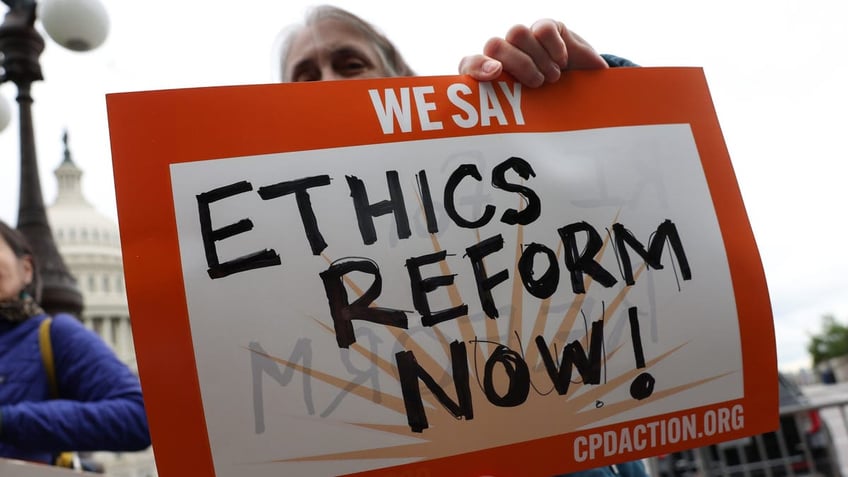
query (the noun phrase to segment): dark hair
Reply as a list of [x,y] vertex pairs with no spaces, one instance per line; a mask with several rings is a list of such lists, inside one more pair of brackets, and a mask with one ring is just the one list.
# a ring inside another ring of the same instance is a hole
[[14,254],[18,258],[30,257],[32,265],[33,272],[32,281],[23,290],[30,294],[36,301],[40,300],[40,279],[37,268],[36,260],[31,245],[24,235],[18,230],[11,227],[0,219],[0,237],[7,243]]
[[329,18],[344,22],[362,32],[373,45],[382,63],[383,68],[390,77],[401,76],[415,76],[414,72],[407,64],[393,43],[381,32],[374,26],[357,16],[343,9],[328,5],[313,7],[306,16],[303,24],[288,27],[281,32],[277,48],[277,58],[279,62],[279,81],[287,82],[286,62],[294,36],[303,28],[316,24],[318,21]]

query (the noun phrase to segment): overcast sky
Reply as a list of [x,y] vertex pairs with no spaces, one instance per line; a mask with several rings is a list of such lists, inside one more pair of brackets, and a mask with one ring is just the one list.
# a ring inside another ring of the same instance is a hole
[[[375,23],[394,40],[412,67],[421,75],[453,74],[462,55],[478,52],[488,37],[502,34],[514,23],[530,23],[541,17],[556,17],[590,41],[599,51],[622,55],[644,66],[703,66],[763,259],[773,306],[780,366],[786,370],[809,364],[805,346],[823,314],[831,313],[848,322],[848,258],[840,238],[847,233],[844,217],[846,157],[844,137],[848,134],[848,62],[843,60],[848,40],[841,3],[830,0],[685,1],[673,0],[608,1],[524,0],[518,2],[467,0],[388,3],[362,0],[334,2]],[[33,86],[36,139],[45,199],[51,203],[57,191],[53,172],[62,159],[62,130],[68,127],[73,158],[84,171],[83,192],[99,211],[115,219],[116,213],[104,95],[111,92],[269,82],[272,78],[272,46],[281,28],[299,19],[312,2],[292,0],[149,0],[143,1],[105,0],[112,27],[105,45],[93,52],[73,54],[49,40],[41,61],[46,81]],[[16,223],[18,194],[18,126],[15,118],[0,137],[0,220]],[[15,86],[5,83],[0,90],[7,101],[14,101]]]

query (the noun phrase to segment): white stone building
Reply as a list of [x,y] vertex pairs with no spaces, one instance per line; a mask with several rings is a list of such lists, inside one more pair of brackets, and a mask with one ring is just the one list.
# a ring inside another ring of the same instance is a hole
[[[99,334],[112,348],[121,360],[137,371],[125,288],[118,227],[116,223],[99,212],[85,199],[81,189],[82,171],[73,163],[65,135],[65,158],[55,172],[58,184],[58,193],[55,203],[47,208],[48,219],[58,247],[72,275],[76,278],[83,297],[84,306],[82,320],[85,325]],[[104,465],[106,475],[113,477],[157,477],[152,449],[143,452],[127,453],[96,453],[93,458]]]

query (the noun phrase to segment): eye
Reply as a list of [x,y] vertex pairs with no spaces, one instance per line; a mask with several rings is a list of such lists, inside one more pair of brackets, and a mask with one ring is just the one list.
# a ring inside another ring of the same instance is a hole
[[370,64],[359,56],[350,55],[338,59],[335,63],[334,67],[337,72],[342,75],[348,77],[356,76],[364,73],[370,68]]
[[298,82],[321,81],[321,74],[319,69],[313,65],[301,64],[296,67],[293,73],[291,80],[293,82]]
[[310,74],[306,73],[308,74],[301,74],[293,78],[293,82],[305,82],[320,81],[320,76],[319,76],[315,74]]

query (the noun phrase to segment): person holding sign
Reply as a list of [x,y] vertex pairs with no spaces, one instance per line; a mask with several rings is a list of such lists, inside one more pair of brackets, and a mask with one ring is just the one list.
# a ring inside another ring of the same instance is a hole
[[[45,313],[37,303],[38,277],[31,248],[20,232],[0,221],[0,457],[52,464],[57,455],[66,451],[136,451],[145,449],[151,444],[139,380],[94,332],[85,328],[74,316],[61,314],[51,317]],[[53,376],[43,354],[48,350],[52,354]]]
[[[314,8],[307,16],[303,24],[284,28],[279,55],[280,59],[279,79],[283,82],[318,81],[406,76],[415,75],[393,43],[372,25],[353,14],[337,7],[325,5]],[[469,75],[479,81],[491,81],[505,72],[525,86],[536,87],[559,80],[565,70],[605,69],[610,67],[637,66],[628,60],[609,54],[598,54],[583,38],[567,29],[563,23],[550,19],[542,19],[530,26],[516,25],[502,38],[496,37],[487,41],[482,54],[464,56],[459,65],[459,73]]]
[[[415,74],[393,43],[373,26],[356,15],[336,7],[324,5],[313,9],[307,16],[304,23],[285,29],[280,51],[280,78],[282,82],[318,81],[410,76]],[[566,28],[562,22],[544,18],[530,26],[516,25],[503,38],[497,37],[490,39],[485,45],[483,53],[464,57],[459,64],[459,73],[469,75],[479,81],[491,81],[506,73],[527,87],[538,87],[558,81],[566,70],[597,69],[636,65],[625,59],[611,55],[599,55],[583,38]],[[564,475],[559,477],[603,477],[620,475],[626,477],[648,477],[641,460]]]

